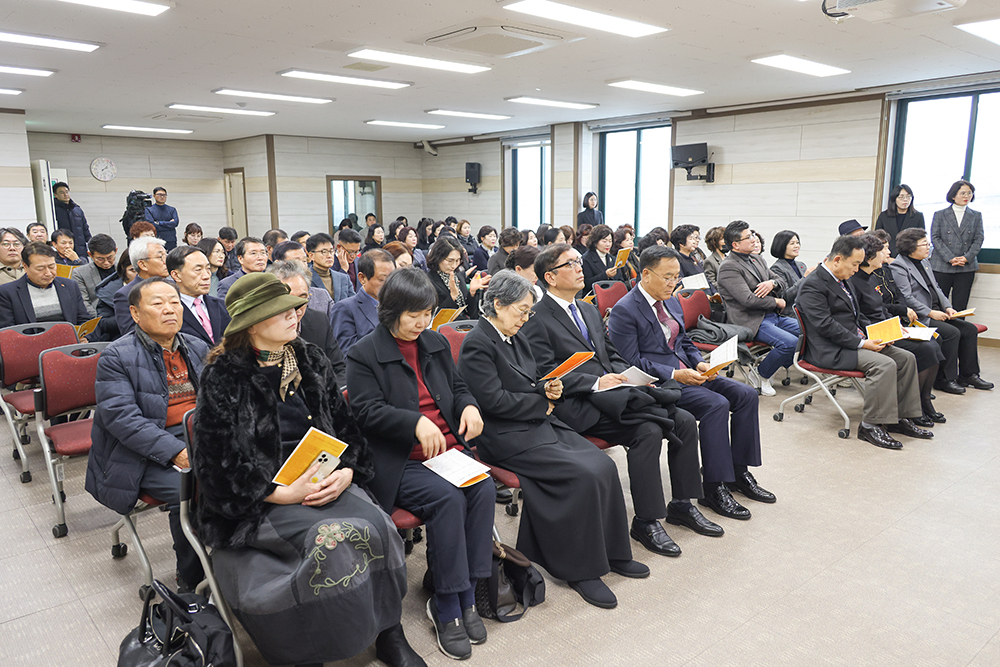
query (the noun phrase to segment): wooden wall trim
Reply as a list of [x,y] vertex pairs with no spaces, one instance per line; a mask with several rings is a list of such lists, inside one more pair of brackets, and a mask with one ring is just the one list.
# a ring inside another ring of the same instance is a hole
[[268,185],[271,229],[279,229],[279,221],[277,191],[277,183],[275,157],[274,135],[268,133],[265,137]]

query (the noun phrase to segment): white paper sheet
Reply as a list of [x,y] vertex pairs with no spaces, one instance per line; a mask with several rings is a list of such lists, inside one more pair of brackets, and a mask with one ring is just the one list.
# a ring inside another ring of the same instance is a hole
[[595,393],[616,389],[621,387],[636,386],[643,386],[658,381],[656,377],[649,375],[637,367],[633,366],[622,373],[629,379],[626,382],[607,389],[598,389]]
[[706,277],[704,273],[697,273],[683,278],[681,282],[683,289],[709,289],[710,287]]
[[907,339],[922,341],[930,341],[935,333],[937,332],[937,328],[931,327],[902,327]]
[[716,373],[723,367],[738,360],[738,337],[734,336],[721,344],[710,353],[709,361],[710,369],[706,374],[712,374]]
[[444,453],[423,462],[423,465],[457,487],[463,488],[479,482],[489,477],[489,468],[471,457],[455,449],[450,449]]

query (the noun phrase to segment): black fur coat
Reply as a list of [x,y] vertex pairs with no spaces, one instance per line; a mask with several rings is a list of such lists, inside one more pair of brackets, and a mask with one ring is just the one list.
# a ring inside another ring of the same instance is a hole
[[[193,465],[200,483],[196,514],[201,538],[207,545],[218,548],[244,548],[253,542],[265,511],[265,499],[272,479],[283,462],[277,412],[277,395],[263,374],[257,372],[258,365],[250,351],[232,351],[222,355],[203,370],[194,423]],[[299,390],[313,417],[313,426],[337,437],[350,445],[342,456],[342,466],[354,469],[354,484],[365,487],[373,476],[372,455],[358,425],[339,390],[330,362],[321,349],[298,338],[292,343],[302,378]]]

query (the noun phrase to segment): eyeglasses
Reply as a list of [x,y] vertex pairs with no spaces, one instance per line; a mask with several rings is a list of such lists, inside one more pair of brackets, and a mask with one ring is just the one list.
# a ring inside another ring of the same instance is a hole
[[655,272],[650,269],[646,269],[652,274],[655,275],[665,282],[669,284],[670,283],[676,283],[680,277],[679,274],[675,274],[668,276],[664,276]]
[[0,246],[7,249],[23,248],[23,244],[17,240],[13,242],[4,242],[0,243]]
[[519,309],[515,311],[518,315],[519,319],[526,320],[530,319],[535,315],[535,311],[530,308],[523,310]]
[[322,250],[315,250],[313,254],[316,254],[326,256],[330,256],[335,254],[335,251],[332,249],[324,249]]
[[266,258],[267,256],[266,251],[253,251],[245,253],[245,256],[252,258]]
[[931,247],[932,244],[929,241],[925,240],[920,242],[919,242],[915,245],[918,247]]
[[549,271],[555,271],[561,268],[567,267],[578,268],[582,268],[582,261],[579,259],[573,259],[564,263],[551,268]]
[[911,195],[907,194],[905,193],[906,192],[902,193],[897,196],[897,200],[901,199],[905,200],[909,200],[912,198]]

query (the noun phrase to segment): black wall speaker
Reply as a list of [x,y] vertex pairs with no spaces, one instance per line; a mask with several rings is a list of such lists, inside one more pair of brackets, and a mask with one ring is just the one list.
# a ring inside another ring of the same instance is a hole
[[465,172],[466,174],[465,179],[466,183],[475,185],[481,182],[481,163],[467,162],[465,165]]

